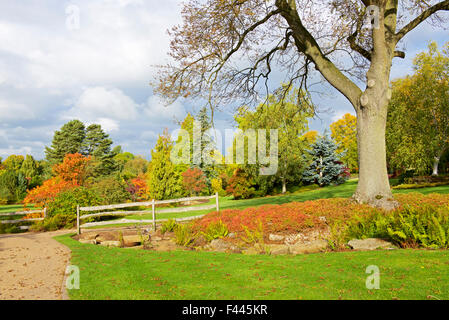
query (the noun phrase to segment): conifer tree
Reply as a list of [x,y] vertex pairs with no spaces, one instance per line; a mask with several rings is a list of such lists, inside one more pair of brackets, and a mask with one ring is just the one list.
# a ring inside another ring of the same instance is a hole
[[177,197],[181,192],[181,178],[179,173],[175,169],[175,165],[171,162],[170,157],[171,151],[173,147],[173,143],[167,129],[165,129],[163,134],[159,136],[155,148],[151,151],[152,159],[149,168],[149,189],[150,197],[159,200],[163,200]]
[[311,160],[309,167],[303,172],[303,182],[315,183],[322,187],[326,186],[332,183],[342,183],[344,179],[341,174],[344,173],[344,166],[338,159],[336,152],[337,148],[336,144],[326,136],[319,138],[313,146],[312,144],[311,150],[308,150]]
[[45,154],[46,152],[46,159],[53,165],[62,162],[66,154],[82,153],[83,149],[83,143],[86,136],[85,127],[81,121],[77,120],[72,120],[62,126],[60,130],[55,132],[52,143],[51,147],[46,147]]

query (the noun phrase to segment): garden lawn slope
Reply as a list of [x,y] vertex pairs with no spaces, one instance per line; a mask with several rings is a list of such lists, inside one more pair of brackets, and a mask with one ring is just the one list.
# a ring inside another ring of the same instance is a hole
[[[327,253],[292,256],[270,256],[264,255],[248,256],[237,254],[186,251],[156,252],[131,249],[111,248],[79,243],[66,235],[55,238],[72,249],[72,264],[80,267],[80,290],[69,290],[70,299],[449,299],[449,251],[409,250]],[[377,265],[380,269],[380,290],[368,290],[365,285],[367,276],[366,269],[370,265]]]

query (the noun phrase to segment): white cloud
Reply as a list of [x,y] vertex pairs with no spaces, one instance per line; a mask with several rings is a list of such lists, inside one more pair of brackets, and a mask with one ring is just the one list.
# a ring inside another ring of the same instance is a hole
[[144,111],[151,121],[162,122],[167,122],[177,120],[177,121],[182,120],[186,116],[186,112],[184,106],[178,100],[170,105],[166,106],[159,98],[155,96],[151,96],[147,101],[146,105],[144,107]]
[[10,101],[0,98],[0,121],[27,120],[32,119],[36,116],[33,111],[30,107],[20,103],[14,101]]
[[104,118],[99,118],[97,122],[97,123],[101,125],[105,132],[110,133],[108,132],[118,131],[119,129],[119,125],[118,121],[112,119]]
[[77,118],[83,121],[90,122],[100,121],[101,119],[107,124],[112,125],[111,129],[117,129],[116,125],[112,124],[112,120],[116,120],[115,122],[122,120],[131,120],[136,119],[138,111],[138,106],[132,99],[117,88],[113,88],[109,89],[104,87],[94,87],[85,89],[75,103],[73,108],[63,114],[63,119],[70,119]]

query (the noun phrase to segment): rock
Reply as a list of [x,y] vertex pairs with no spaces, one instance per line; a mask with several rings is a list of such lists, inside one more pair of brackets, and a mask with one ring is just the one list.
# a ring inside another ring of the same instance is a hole
[[79,240],[95,240],[99,235],[99,233],[95,232],[89,232],[85,233],[81,233],[79,236]]
[[284,244],[288,245],[292,245],[303,239],[303,235],[300,233],[296,234],[293,234],[285,236]]
[[272,245],[268,245],[270,252],[271,255],[279,255],[288,254],[290,253],[289,246],[281,244],[270,244]]
[[211,242],[208,246],[211,250],[221,252],[226,252],[226,251],[231,249],[232,245],[228,243],[221,239],[215,239],[211,241]]
[[102,241],[100,244],[100,245],[110,247],[121,247],[121,245],[120,241]]
[[328,242],[324,240],[315,240],[308,243],[291,245],[289,248],[291,253],[294,254],[316,253],[323,251],[328,247]]
[[285,236],[281,235],[271,234],[269,236],[269,240],[272,241],[282,241],[284,240]]
[[255,255],[260,253],[259,250],[254,247],[250,247],[242,251],[243,254],[248,255]]
[[138,235],[125,235],[127,236],[123,236],[123,241],[125,246],[130,247],[139,245],[142,241],[142,238],[145,242],[145,238],[148,238],[148,236],[142,236],[142,237]]
[[348,245],[354,250],[366,250],[387,249],[392,249],[395,247],[389,242],[381,239],[373,238],[367,238],[369,239],[364,239],[362,240],[358,239],[354,239],[348,242]]
[[98,242],[94,239],[90,240],[84,239],[80,239],[79,242],[85,244],[92,244],[96,245],[97,243]]
[[106,232],[99,234],[96,238],[97,242],[112,241],[118,241],[119,239],[119,238],[118,234],[114,234],[113,232]]

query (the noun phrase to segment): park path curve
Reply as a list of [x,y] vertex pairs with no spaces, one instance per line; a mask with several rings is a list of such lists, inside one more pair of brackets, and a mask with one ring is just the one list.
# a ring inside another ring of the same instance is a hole
[[69,263],[71,255],[71,251],[67,247],[52,239],[53,236],[74,232],[65,230],[66,231],[60,231],[41,233],[29,233],[0,235],[0,300],[59,300],[65,298],[66,294],[62,289],[63,280],[66,267]]

